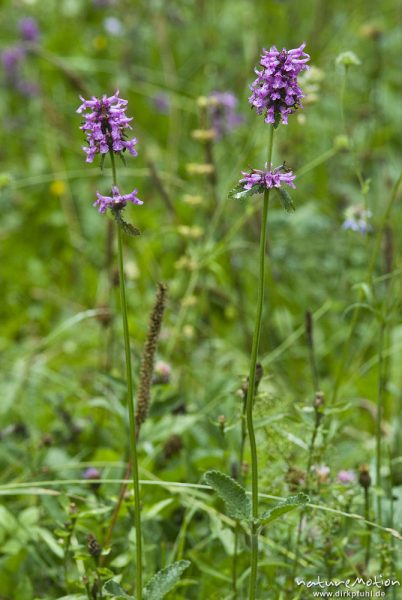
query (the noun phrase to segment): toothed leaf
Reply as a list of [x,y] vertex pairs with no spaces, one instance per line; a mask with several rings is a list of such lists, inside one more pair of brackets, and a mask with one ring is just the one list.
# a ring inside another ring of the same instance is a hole
[[143,592],[143,596],[144,600],[162,600],[166,595],[169,592],[173,589],[180,579],[183,572],[189,567],[191,563],[185,559],[180,561],[176,562],[163,569],[154,575],[147,584]]
[[228,196],[237,200],[246,198],[254,195],[263,193],[265,189],[262,185],[256,185],[246,191],[240,183],[236,187],[229,192]]
[[304,505],[309,502],[309,497],[303,493],[296,494],[298,495],[288,497],[286,500],[280,502],[268,510],[263,513],[261,517],[261,524],[266,525],[287,513],[302,505]]
[[275,188],[278,193],[279,194],[282,205],[286,212],[290,213],[295,211],[295,207],[293,203],[293,201],[289,193],[285,188],[279,187],[280,188]]
[[131,224],[125,221],[122,216],[122,211],[121,210],[117,210],[112,208],[112,213],[118,225],[121,227],[122,231],[128,235],[133,236],[133,237],[141,235],[141,232],[135,227]]
[[204,477],[206,483],[214,489],[222,500],[224,500],[228,515],[235,519],[244,520],[249,520],[251,517],[251,503],[249,498],[246,494],[245,489],[236,481],[230,477],[216,470],[211,470],[206,473]]

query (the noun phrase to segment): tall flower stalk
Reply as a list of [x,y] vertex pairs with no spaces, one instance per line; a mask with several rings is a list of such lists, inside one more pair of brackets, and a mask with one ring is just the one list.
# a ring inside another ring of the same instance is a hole
[[[136,597],[140,600],[142,599],[142,540],[140,506],[140,491],[138,467],[138,460],[136,438],[137,440],[133,391],[130,344],[125,284],[124,263],[122,236],[122,228],[117,223],[118,256],[119,268],[119,281],[121,305],[124,336],[125,356],[127,384],[127,400],[129,415],[130,437],[130,447],[131,469],[133,483],[134,497],[134,523],[136,535]],[[113,183],[117,188],[117,182],[114,156],[112,152],[110,154],[112,163],[113,177]]]
[[246,419],[251,459],[251,485],[252,489],[251,500],[251,569],[249,583],[249,600],[255,600],[257,592],[259,517],[259,505],[258,452],[253,420],[253,413],[257,363],[264,305],[265,277],[265,259],[267,236],[268,213],[271,189],[276,187],[285,199],[285,206],[289,208],[288,194],[282,189],[283,183],[294,188],[295,175],[283,165],[274,169],[272,163],[274,131],[280,123],[287,124],[289,115],[293,114],[301,105],[302,93],[297,81],[298,74],[305,69],[309,56],[303,52],[305,44],[302,44],[298,49],[278,51],[274,46],[268,51],[264,49],[260,62],[260,67],[255,70],[257,78],[251,86],[252,93],[249,101],[259,115],[265,115],[265,122],[269,125],[267,163],[264,170],[253,169],[250,173],[243,172],[244,177],[240,182],[244,192],[236,195],[239,197],[263,192],[263,203],[259,249],[259,271],[256,313],[251,354],[246,406]]
[[134,524],[136,535],[136,572],[135,587],[137,600],[142,600],[143,593],[142,576],[142,542],[140,504],[140,489],[138,467],[138,458],[136,440],[136,427],[130,345],[125,282],[122,230],[132,233],[139,233],[132,226],[125,222],[122,216],[122,212],[128,201],[138,205],[143,203],[138,198],[136,189],[128,194],[121,194],[118,186],[115,159],[116,153],[122,157],[122,152],[127,150],[134,156],[138,155],[135,149],[137,138],[127,139],[127,130],[132,128],[129,123],[132,119],[127,117],[125,113],[128,101],[120,99],[118,90],[112,97],[93,98],[89,100],[82,99],[82,103],[77,112],[83,114],[85,120],[81,128],[86,134],[88,146],[82,147],[87,156],[87,162],[92,162],[97,154],[101,155],[102,165],[106,154],[110,155],[113,183],[110,196],[106,196],[98,192],[94,206],[97,206],[100,213],[105,213],[109,208],[116,222],[118,249],[119,279],[122,319],[123,324],[127,389],[127,402],[129,415],[130,447],[130,457],[134,496]]
[[[249,589],[249,596],[250,600],[254,599],[256,594],[258,559],[258,459],[256,440],[253,421],[253,410],[257,359],[259,346],[264,299],[265,279],[265,256],[267,233],[268,210],[269,206],[270,188],[267,188],[264,193],[259,252],[259,274],[257,308],[254,329],[250,364],[249,379],[249,383],[246,404],[246,419],[251,455],[252,502],[252,512],[253,520],[251,532],[251,569]],[[271,125],[269,129],[268,154],[268,164],[272,163],[273,137],[274,129]]]

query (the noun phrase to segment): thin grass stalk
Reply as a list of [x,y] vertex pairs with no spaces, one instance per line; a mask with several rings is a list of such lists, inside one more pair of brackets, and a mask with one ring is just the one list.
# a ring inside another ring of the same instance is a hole
[[[258,559],[258,458],[256,440],[253,421],[253,410],[255,390],[256,372],[256,368],[260,337],[261,329],[264,296],[265,278],[265,257],[267,233],[268,210],[269,206],[270,189],[268,188],[264,193],[259,253],[259,277],[257,307],[250,364],[249,381],[246,406],[246,419],[251,455],[252,501],[251,549],[251,570],[249,582],[249,600],[255,600],[257,587]],[[274,127],[270,126],[269,131],[268,154],[268,165],[272,164],[273,137]]]
[[380,491],[382,487],[382,479],[381,475],[382,461],[382,427],[384,411],[385,379],[384,343],[386,322],[385,321],[386,317],[384,314],[380,327],[378,347],[378,354],[379,358],[378,367],[378,390],[377,399],[376,422],[376,433],[375,431],[376,441],[375,470],[376,476],[376,485],[378,493],[377,496],[377,519],[380,524],[382,524],[382,499]]
[[[150,317],[148,331],[141,360],[140,379],[138,387],[137,402],[137,409],[135,415],[136,429],[135,427],[136,439],[138,443],[141,426],[145,420],[148,412],[150,400],[150,391],[154,369],[154,360],[165,307],[167,287],[165,284],[159,283],[155,301]],[[119,494],[105,538],[104,545],[109,546],[126,492],[131,470],[132,462],[130,458],[124,476],[124,482],[120,488]]]
[[[130,445],[130,453],[131,467],[134,495],[134,524],[136,536],[136,578],[135,582],[136,596],[136,600],[142,600],[142,540],[140,506],[140,490],[138,468],[138,461],[136,441],[136,428],[132,377],[131,356],[127,309],[124,268],[123,248],[121,227],[116,223],[118,246],[119,280],[124,339],[127,386],[127,400],[129,415]],[[117,187],[116,167],[113,152],[110,153],[113,177],[113,184]]]
[[[309,447],[306,472],[305,489],[308,494],[310,481],[310,474],[314,455],[315,443],[321,423],[324,414],[323,410],[324,404],[324,395],[320,392],[316,392],[314,403],[315,421]],[[299,561],[301,536],[302,530],[303,519],[305,515],[306,511],[302,509],[299,519],[297,534],[295,545],[293,566],[291,578],[294,585],[295,581],[295,577]]]

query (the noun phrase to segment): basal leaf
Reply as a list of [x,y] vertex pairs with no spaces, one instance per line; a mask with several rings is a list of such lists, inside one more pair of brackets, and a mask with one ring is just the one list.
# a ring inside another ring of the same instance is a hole
[[144,600],[161,600],[165,597],[167,593],[173,589],[180,579],[182,574],[189,566],[190,562],[185,560],[181,560],[172,564],[155,574],[149,581],[144,589],[143,596]]
[[240,484],[230,477],[216,470],[211,470],[206,473],[204,477],[207,484],[212,487],[225,502],[228,514],[233,518],[241,520],[248,520],[251,516],[251,503],[249,498],[246,494],[245,490]]
[[299,506],[303,505],[309,502],[309,497],[303,493],[296,494],[298,495],[288,497],[286,500],[280,502],[276,505],[270,509],[264,512],[261,517],[261,524],[266,525],[271,522],[275,520],[285,514],[293,510]]

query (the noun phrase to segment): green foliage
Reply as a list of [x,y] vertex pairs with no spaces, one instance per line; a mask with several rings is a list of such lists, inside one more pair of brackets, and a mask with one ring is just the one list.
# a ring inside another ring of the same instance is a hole
[[123,210],[112,209],[112,213],[116,222],[120,228],[121,227],[122,231],[128,235],[134,237],[141,235],[140,230],[135,227],[124,219],[122,215]]
[[228,197],[236,200],[240,200],[248,198],[254,195],[261,195],[264,191],[264,187],[256,185],[247,190],[240,184],[239,184],[230,191]]
[[192,564],[186,560],[182,560],[172,564],[155,574],[147,584],[144,590],[144,600],[161,600],[176,586],[185,570]]
[[279,518],[283,515],[294,510],[294,509],[306,504],[310,501],[309,497],[305,493],[300,493],[294,496],[290,496],[285,500],[280,502],[271,508],[265,511],[261,516],[261,522],[264,526]]
[[125,591],[117,582],[113,580],[109,580],[104,584],[103,589],[103,594],[107,597],[111,597],[117,600],[135,600],[134,596],[128,595]]
[[249,498],[246,493],[245,489],[237,482],[233,479],[225,474],[215,470],[210,470],[204,476],[205,482],[214,489],[219,496],[225,503],[228,515],[235,519],[244,520],[249,520],[251,516],[251,503]]
[[291,213],[295,211],[295,209],[293,201],[291,196],[287,190],[283,187],[279,187],[281,188],[275,188],[277,192],[278,193],[283,207],[286,212]]

